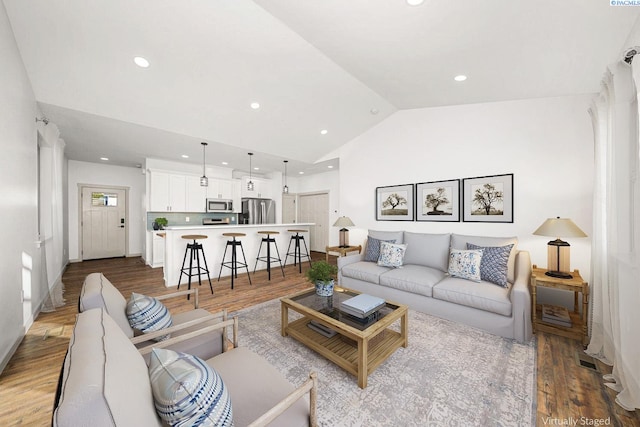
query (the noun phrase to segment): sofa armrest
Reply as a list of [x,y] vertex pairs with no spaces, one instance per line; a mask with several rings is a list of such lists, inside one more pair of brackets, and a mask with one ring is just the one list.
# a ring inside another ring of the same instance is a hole
[[266,426],[287,410],[290,407],[299,399],[308,393],[310,394],[310,402],[309,423],[311,427],[317,427],[317,422],[316,405],[317,399],[317,375],[315,372],[311,372],[308,380],[264,414],[250,424],[249,427],[261,427]]
[[163,300],[180,297],[186,295],[194,295],[194,307],[195,309],[199,308],[199,299],[198,288],[194,288],[192,289],[183,291],[179,291],[159,296],[153,297],[159,300]]
[[[226,311],[199,318],[168,328],[148,333],[132,338],[131,341],[134,345],[143,342],[197,325],[202,324],[218,319],[222,316],[222,321],[213,325],[207,325],[197,330],[169,338],[165,340],[153,343],[143,347],[139,348],[139,352],[143,355],[150,353],[153,348],[163,348],[198,336],[218,329],[223,329],[223,334],[226,340],[226,328],[231,326],[233,331],[233,346],[237,348],[238,318],[236,315],[231,319],[226,319]],[[227,350],[227,346],[223,345],[223,351]]]
[[518,251],[516,255],[515,268],[515,279],[511,290],[512,314],[514,317],[514,338],[520,342],[528,342],[532,336],[531,311],[531,298],[529,285],[531,274],[531,266],[530,255],[528,251]]

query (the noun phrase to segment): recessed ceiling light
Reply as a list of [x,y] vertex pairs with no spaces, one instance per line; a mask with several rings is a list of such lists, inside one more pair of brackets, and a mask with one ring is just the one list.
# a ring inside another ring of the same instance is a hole
[[220,163],[223,165],[228,165],[228,162],[224,161]]
[[334,167],[331,165],[329,165],[328,168],[331,169]]
[[302,175],[305,173],[302,171],[300,171],[299,174]]
[[142,68],[148,68],[150,64],[148,60],[146,58],[138,56],[137,55],[134,59],[135,64]]
[[406,0],[408,5],[412,6],[416,6],[420,5],[425,1],[423,0]]
[[108,161],[110,159],[106,157],[101,157],[100,160],[104,161]]
[[454,77],[454,80],[460,82],[464,81],[468,78],[467,77],[466,75],[458,75]]
[[185,154],[181,155],[181,157],[187,159],[185,158],[189,158],[189,156]]
[[323,135],[326,135],[328,132],[328,130],[324,129],[319,132]]
[[257,102],[252,102],[250,105],[251,108],[254,109],[258,109],[260,108],[260,104]]
[[257,167],[252,168],[257,171],[257,170],[261,170],[259,169],[261,168]]

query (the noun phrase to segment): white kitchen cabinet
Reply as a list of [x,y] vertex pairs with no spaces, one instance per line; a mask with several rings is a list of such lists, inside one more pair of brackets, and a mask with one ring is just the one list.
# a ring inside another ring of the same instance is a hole
[[210,179],[207,191],[207,198],[228,199],[233,200],[234,212],[241,212],[241,192],[240,190],[241,184],[240,180],[234,179],[229,180],[225,179]]
[[157,232],[153,232],[152,247],[152,260],[151,267],[153,268],[162,267],[164,264],[165,240],[164,237],[158,236]]
[[186,212],[206,212],[206,199],[208,196],[208,190],[210,187],[213,180],[209,179],[209,187],[204,187],[200,185],[200,177],[196,176],[186,176],[186,186],[185,190],[186,198]]
[[249,181],[249,176],[242,177],[241,192],[241,197],[256,198],[265,198],[269,199],[272,198],[271,180],[260,178],[252,177],[251,180],[254,184],[254,190],[250,191],[246,188]]
[[185,192],[186,180],[186,176],[184,175],[158,171],[150,171],[150,186],[149,195],[150,201],[149,205],[150,211],[165,212],[182,212],[186,211],[186,196]]

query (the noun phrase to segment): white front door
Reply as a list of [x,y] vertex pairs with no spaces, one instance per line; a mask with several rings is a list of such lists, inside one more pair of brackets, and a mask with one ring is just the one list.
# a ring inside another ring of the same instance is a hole
[[127,224],[126,211],[126,190],[119,188],[91,187],[82,186],[81,193],[82,219],[81,223],[82,243],[82,260],[103,258],[120,257],[126,256],[126,228]]
[[298,195],[298,223],[315,223],[315,226],[310,227],[309,245],[309,249],[313,251],[324,252],[328,244],[329,220],[329,200],[328,193],[317,193],[319,194]]

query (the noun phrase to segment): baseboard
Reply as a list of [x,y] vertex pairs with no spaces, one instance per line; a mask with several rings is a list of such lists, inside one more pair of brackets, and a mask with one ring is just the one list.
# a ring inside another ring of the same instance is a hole
[[23,339],[26,334],[27,333],[23,333],[21,337],[19,337],[16,341],[11,347],[0,363],[0,375],[6,367],[17,350]]

